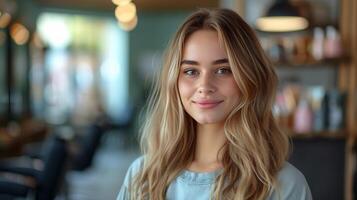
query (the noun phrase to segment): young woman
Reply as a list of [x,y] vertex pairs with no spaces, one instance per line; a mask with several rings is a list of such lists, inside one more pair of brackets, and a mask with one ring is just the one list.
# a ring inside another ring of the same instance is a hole
[[130,167],[117,199],[184,200],[232,199],[241,200],[312,200],[310,191],[304,176],[286,160],[289,147],[287,136],[280,131],[272,115],[272,108],[277,82],[277,78],[272,65],[264,53],[253,30],[235,12],[225,9],[217,9],[213,10],[201,9],[191,15],[179,29],[166,53],[160,77],[150,99],[147,119],[142,129],[142,148],[144,156],[137,159]]

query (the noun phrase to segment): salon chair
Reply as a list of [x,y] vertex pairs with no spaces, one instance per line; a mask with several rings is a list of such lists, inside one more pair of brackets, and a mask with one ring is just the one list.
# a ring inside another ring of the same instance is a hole
[[73,170],[78,171],[82,171],[86,169],[92,165],[92,162],[96,152],[99,146],[104,132],[104,128],[102,126],[95,124],[94,124],[84,129],[86,130],[85,131],[82,137],[78,138],[74,145],[78,146],[77,147],[75,151],[74,149],[71,153],[71,161],[70,168]]
[[316,137],[312,138],[295,138],[292,140],[293,150],[289,160],[290,164],[291,163],[303,173],[308,183],[312,193],[313,198],[319,200],[340,200],[345,199],[344,191],[345,185],[345,162],[346,142],[346,138],[331,138]]
[[[38,169],[20,166],[16,166],[10,163],[0,163],[0,172],[4,175],[0,180],[0,199],[8,200],[13,199],[17,199],[21,197],[28,199],[39,200],[50,200],[54,199],[61,186],[61,184],[64,180],[64,176],[65,172],[68,153],[67,148],[67,141],[59,136],[55,135],[51,135],[43,151],[45,153],[43,159],[43,169]],[[18,177],[10,180],[8,177]]]

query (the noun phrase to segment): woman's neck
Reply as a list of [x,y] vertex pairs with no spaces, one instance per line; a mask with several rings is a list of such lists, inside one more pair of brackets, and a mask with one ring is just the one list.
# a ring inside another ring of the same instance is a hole
[[205,172],[209,171],[213,171],[219,168],[223,168],[222,163],[221,155],[218,156],[219,150],[222,148],[226,141],[226,138],[224,134],[224,130],[223,125],[214,124],[202,125],[198,124],[197,129],[197,138],[195,150],[194,161],[190,164],[189,169],[193,171]]

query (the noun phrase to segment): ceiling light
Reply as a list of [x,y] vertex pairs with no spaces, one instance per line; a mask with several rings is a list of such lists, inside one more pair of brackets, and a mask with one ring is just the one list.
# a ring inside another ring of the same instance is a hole
[[257,19],[256,25],[259,30],[270,32],[282,32],[297,31],[305,29],[310,25],[307,19],[300,15],[298,9],[287,0],[277,0],[268,10],[266,15]]
[[119,6],[122,6],[127,4],[131,2],[131,0],[112,0],[113,3]]
[[28,41],[30,33],[29,32],[26,28],[26,27],[18,23],[16,23],[12,25],[10,29],[10,34],[12,38],[15,42],[16,44],[21,45],[25,44]]
[[11,20],[11,16],[10,14],[5,12],[4,14],[3,12],[1,16],[0,14],[0,28],[4,28],[8,26]]
[[115,15],[119,22],[126,23],[133,20],[135,18],[136,14],[136,6],[132,2],[128,2],[130,3],[120,6],[118,6],[115,11]]
[[308,22],[305,18],[301,17],[293,16],[280,16],[282,17],[277,16],[274,16],[270,17],[262,17],[257,20],[256,24],[259,30],[270,32],[282,32],[295,31],[302,30],[307,28],[309,23]]
[[134,29],[136,26],[138,22],[138,20],[137,16],[133,16],[135,17],[130,21],[125,23],[119,22],[119,26],[124,30],[126,31],[130,31]]

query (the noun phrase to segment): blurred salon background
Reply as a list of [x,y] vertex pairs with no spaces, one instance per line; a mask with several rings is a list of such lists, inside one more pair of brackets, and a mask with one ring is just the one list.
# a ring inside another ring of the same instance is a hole
[[171,37],[185,17],[197,8],[206,7],[210,8],[223,7],[235,10],[255,29],[264,49],[276,67],[279,77],[279,86],[274,107],[274,114],[282,129],[291,137],[292,149],[289,160],[304,174],[310,186],[314,200],[348,200],[357,199],[357,186],[355,142],[357,131],[356,119],[357,113],[357,0],[184,0],[19,0],[0,0],[0,199],[49,199],[82,200],[115,199],[123,181],[127,169],[131,162],[140,155],[138,139],[142,113],[155,75],[160,67],[163,52]]

